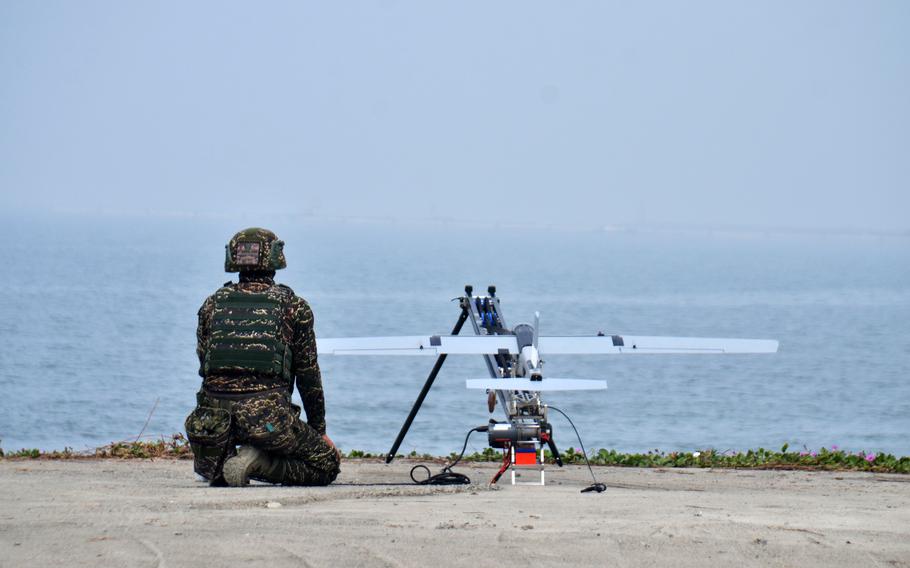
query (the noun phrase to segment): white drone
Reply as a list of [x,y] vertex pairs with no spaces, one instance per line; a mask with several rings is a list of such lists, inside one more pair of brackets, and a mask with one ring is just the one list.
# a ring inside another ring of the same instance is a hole
[[[698,354],[774,354],[778,348],[777,340],[609,335],[600,333],[594,336],[539,336],[539,314],[535,314],[534,325],[520,324],[511,329],[505,327],[494,285],[489,287],[487,296],[473,296],[473,286],[465,286],[466,295],[460,298],[461,313],[451,335],[331,338],[317,339],[318,355],[366,355],[437,356],[437,361],[386,459],[387,463],[392,461],[447,355],[483,355],[491,377],[467,379],[466,388],[487,390],[489,410],[492,414],[497,398],[508,417],[505,422],[491,421],[487,429],[490,446],[504,449],[503,466],[493,480],[494,484],[506,469],[512,467],[512,484],[516,483],[515,468],[532,468],[540,471],[540,485],[544,483],[543,465],[544,461],[543,446],[547,444],[557,463],[563,465],[552,437],[552,429],[547,419],[547,406],[541,403],[539,392],[559,390],[601,390],[607,388],[606,381],[544,377],[541,355]],[[462,326],[468,318],[472,323],[475,336],[458,336]]]

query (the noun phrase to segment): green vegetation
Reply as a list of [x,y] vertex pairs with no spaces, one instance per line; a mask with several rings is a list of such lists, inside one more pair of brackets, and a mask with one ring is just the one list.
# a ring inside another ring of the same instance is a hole
[[188,441],[182,433],[177,433],[167,439],[163,438],[153,441],[115,442],[103,447],[95,449],[92,457],[101,458],[138,458],[142,459],[153,458],[163,458],[192,459],[192,453]]
[[[864,452],[847,452],[835,446],[814,451],[790,451],[786,443],[778,452],[762,448],[740,452],[709,449],[692,452],[662,452],[657,450],[645,453],[623,453],[612,450],[600,449],[589,453],[588,457],[592,465],[627,467],[769,469],[857,471],[910,474],[910,457],[897,457],[891,454]],[[77,452],[68,447],[61,451],[43,452],[37,449],[25,449],[9,452],[0,451],[0,459],[81,459],[92,458],[147,459],[151,458],[192,459],[192,454],[185,436],[180,433],[153,441],[129,441],[115,442],[93,450]],[[483,451],[464,456],[461,462],[499,462],[503,459],[501,451],[486,447]],[[406,456],[401,455],[397,458],[451,463],[458,455],[454,453],[445,458],[414,452]],[[561,454],[565,464],[584,464],[584,454],[579,450],[568,448]],[[383,459],[386,455],[358,450],[352,450],[343,455],[345,459]],[[545,452],[546,461],[552,463],[550,452]]]
[[148,459],[153,458],[192,459],[192,454],[188,442],[182,433],[178,433],[166,438],[162,437],[157,440],[149,441],[126,441],[114,442],[93,450],[75,451],[71,448],[66,448],[61,451],[55,450],[50,452],[46,452],[36,449],[24,449],[6,452],[0,448],[0,458],[11,459],[77,459],[100,458],[129,458]]
[[[740,452],[729,451],[721,452],[711,449],[692,452],[663,452],[656,450],[645,453],[622,453],[615,450],[598,449],[588,454],[591,465],[623,467],[664,467],[759,469],[822,470],[843,471],[862,471],[910,474],[910,457],[897,457],[891,454],[864,452],[849,453],[834,446],[816,451],[790,451],[786,443],[778,452],[762,448]],[[491,448],[486,448],[482,451],[463,456],[461,462],[501,462],[502,452]],[[571,447],[562,452],[563,462],[567,464],[585,464],[584,453]],[[344,456],[348,459],[384,458],[384,454],[374,454],[353,449]],[[446,459],[411,452],[406,458],[439,461],[453,461],[458,457],[454,452]],[[545,457],[548,463],[553,463],[550,451],[545,451]]]
[[[823,448],[818,451],[789,451],[786,443],[778,452],[762,448],[740,452],[719,452],[713,449],[691,452],[673,452],[667,453],[656,451],[640,454],[629,454],[600,449],[588,456],[592,465],[636,467],[682,467],[752,469],[848,470],[910,474],[910,457],[897,457],[891,454],[864,452],[851,453],[837,448]],[[584,463],[584,455],[570,448],[563,455],[564,463]]]

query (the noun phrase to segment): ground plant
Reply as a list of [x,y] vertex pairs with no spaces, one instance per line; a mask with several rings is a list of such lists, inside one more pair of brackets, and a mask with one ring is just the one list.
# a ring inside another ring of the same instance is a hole
[[[898,457],[891,454],[862,451],[847,451],[836,446],[824,447],[816,451],[807,449],[793,451],[785,444],[777,451],[762,448],[744,451],[706,449],[689,452],[679,451],[666,452],[655,450],[644,453],[625,453],[610,449],[596,449],[586,454],[592,465],[623,467],[668,468],[786,469],[790,470],[851,471],[910,474],[910,456]],[[102,458],[125,459],[192,459],[192,453],[184,434],[177,433],[170,436],[149,440],[118,441],[92,450],[76,451],[70,448],[45,452],[38,449],[24,449],[6,452],[0,447],[0,459],[81,459]],[[501,451],[486,447],[483,451],[463,456],[460,462],[498,462],[502,460]],[[398,458],[441,462],[453,461],[457,456],[454,452],[447,458],[414,451]],[[585,454],[579,449],[568,447],[562,454],[563,463],[580,465],[585,463]],[[383,459],[385,454],[356,450],[351,450],[343,454],[345,459]],[[548,463],[553,463],[552,455],[547,450],[544,455]]]

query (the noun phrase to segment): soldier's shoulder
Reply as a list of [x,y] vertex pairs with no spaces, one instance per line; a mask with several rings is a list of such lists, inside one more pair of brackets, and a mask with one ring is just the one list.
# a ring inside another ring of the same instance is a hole
[[312,310],[309,303],[306,299],[291,292],[289,304],[290,312],[294,314],[299,319],[307,319],[312,318]]
[[216,293],[212,294],[205,298],[198,311],[200,315],[213,311],[214,307]]
[[292,288],[284,284],[279,284],[277,283],[271,287],[269,292],[282,298],[283,303],[289,308],[294,309],[299,305],[300,299],[295,293]]
[[297,304],[302,303],[306,304],[306,301],[301,297],[297,295],[291,287],[285,284],[281,283],[275,283],[272,288],[272,290],[287,297],[291,302]]
[[226,282],[206,298],[200,308],[200,312],[213,309],[215,301],[216,301],[219,295],[223,295],[228,293],[234,289],[237,283],[230,281]]
[[277,289],[281,293],[293,298],[297,296],[294,291],[290,286],[282,283],[276,283],[273,288]]
[[214,299],[220,294],[225,294],[235,289],[237,285],[237,283],[230,281],[228,281],[223,284],[210,295],[209,298]]

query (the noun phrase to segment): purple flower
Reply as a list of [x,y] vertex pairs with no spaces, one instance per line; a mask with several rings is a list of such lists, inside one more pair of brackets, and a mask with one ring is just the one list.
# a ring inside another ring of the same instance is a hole
[[832,451],[837,451],[839,448],[839,446],[835,444],[836,445],[832,445],[831,448]]
[[799,452],[800,457],[804,457],[810,454],[807,453],[809,452],[804,451],[800,451],[802,452]]
[[874,462],[876,458],[876,456],[874,453],[870,453],[865,455],[865,460],[870,463]]
[[817,457],[817,452],[813,451],[811,452],[810,453],[811,457]]

